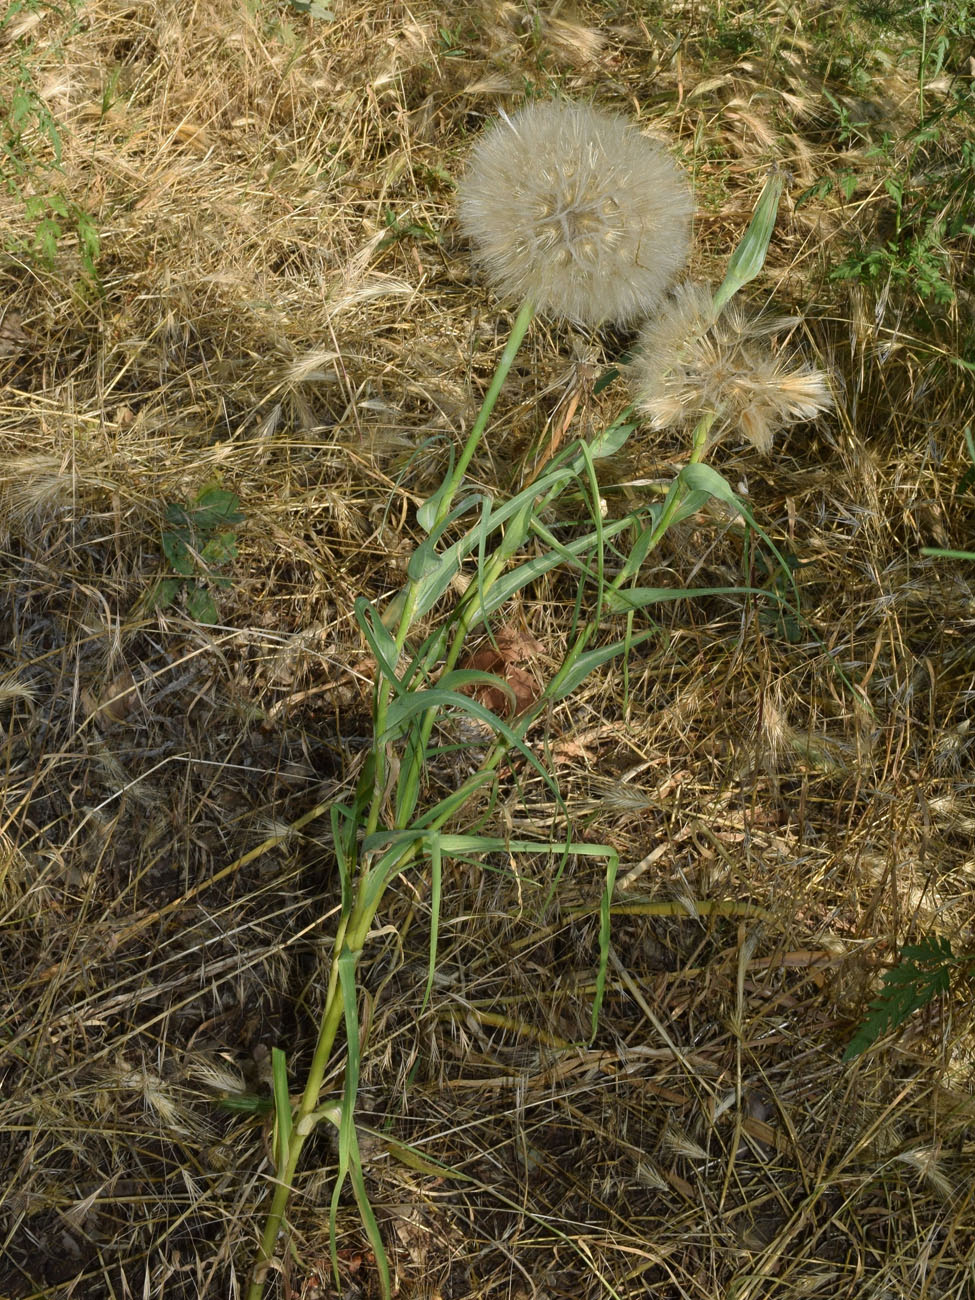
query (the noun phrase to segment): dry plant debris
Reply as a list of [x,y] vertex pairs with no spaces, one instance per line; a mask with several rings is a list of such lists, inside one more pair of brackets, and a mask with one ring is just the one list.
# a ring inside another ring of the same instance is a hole
[[[850,5],[549,4],[190,3],[49,5],[36,0],[0,18],[5,160],[0,253],[0,808],[0,1295],[13,1299],[139,1295],[175,1300],[241,1295],[273,1174],[266,1109],[272,1047],[286,1046],[296,1075],[310,1052],[340,895],[327,818],[301,819],[356,787],[367,737],[370,661],[352,616],[356,596],[392,597],[419,538],[414,509],[438,484],[494,369],[507,328],[455,222],[454,184],[485,121],[552,93],[597,105],[677,142],[697,200],[692,276],[716,283],[774,161],[794,174],[754,306],[802,316],[803,350],[833,376],[835,413],[778,439],[768,460],[728,441],[722,468],[794,568],[804,621],[790,621],[773,598],[712,596],[657,608],[658,637],[590,679],[538,726],[536,751],[557,775],[562,804],[531,770],[513,764],[494,799],[470,811],[504,835],[575,835],[614,844],[622,858],[609,986],[597,1041],[588,1043],[600,882],[589,858],[539,866],[514,854],[448,868],[434,987],[423,1001],[431,912],[429,879],[405,875],[391,891],[363,966],[361,1134],[368,1183],[401,1297],[603,1298],[966,1297],[975,1265],[971,996],[955,989],[854,1064],[841,1054],[900,945],[928,932],[972,950],[975,805],[968,724],[975,668],[973,567],[920,554],[924,546],[971,549],[972,237],[951,207],[973,168],[965,133],[970,51],[948,5],[933,18],[940,64],[925,63],[910,19]],[[559,419],[582,351],[615,368],[633,338],[535,323],[470,474],[502,496]],[[339,1208],[341,1285],[330,1274],[327,1210],[337,1151],[323,1132],[289,1208],[294,1245],[268,1287],[281,1297],[373,1297],[377,1273],[351,1199]],[[211,627],[147,598],[167,570],[161,544],[167,511],[212,484],[235,494],[245,519]],[[672,533],[648,580],[662,586],[775,588],[773,559],[732,517],[700,512]],[[506,619],[544,649],[529,665],[494,637],[516,697],[559,662],[574,615],[575,585],[556,569]],[[687,456],[683,432],[645,427],[599,473],[610,515],[669,479]],[[607,427],[625,401],[616,383],[591,386],[569,438]],[[940,229],[904,198],[916,176],[945,196]],[[465,762],[447,742],[430,783],[456,787]]]

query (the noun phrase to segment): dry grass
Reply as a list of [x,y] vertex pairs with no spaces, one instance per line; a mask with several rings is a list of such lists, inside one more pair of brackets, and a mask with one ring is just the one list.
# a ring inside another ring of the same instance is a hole
[[[354,786],[368,722],[368,663],[351,615],[355,597],[393,594],[415,541],[413,508],[436,484],[504,345],[505,316],[476,281],[452,221],[452,180],[485,116],[554,87],[636,116],[674,139],[699,195],[695,275],[721,274],[774,158],[793,169],[798,190],[838,164],[859,179],[853,197],[784,208],[756,300],[806,310],[804,347],[834,374],[837,411],[778,446],[770,461],[732,447],[721,467],[799,568],[808,632],[788,640],[739,597],[663,608],[660,638],[559,706],[535,739],[558,776],[577,835],[613,843],[623,857],[609,992],[598,1039],[587,1049],[600,881],[591,861],[569,860],[558,887],[530,860],[450,867],[434,993],[422,1015],[430,884],[419,874],[393,886],[364,965],[362,1146],[401,1297],[833,1297],[961,1299],[973,1293],[972,1016],[964,990],[911,1021],[895,1040],[851,1066],[839,1059],[882,967],[905,939],[933,930],[971,947],[974,807],[967,728],[973,694],[975,602],[968,565],[921,558],[921,546],[972,544],[961,431],[974,413],[969,375],[942,359],[963,355],[971,297],[932,315],[827,278],[851,230],[874,231],[886,211],[865,146],[837,139],[833,100],[897,133],[917,92],[910,63],[877,57],[869,96],[820,51],[817,13],[635,4],[414,6],[336,1],[332,23],[301,16],[282,3],[136,6],[99,0],[72,18],[43,8],[0,37],[0,60],[20,48],[63,139],[64,185],[101,234],[100,293],[85,285],[70,238],[51,267],[16,253],[0,258],[0,542],[2,549],[0,936],[5,1009],[0,1029],[0,1294],[12,1297],[237,1296],[253,1254],[271,1177],[267,1120],[217,1110],[221,1094],[267,1091],[269,1048],[285,1046],[297,1081],[314,1035],[339,891],[325,818],[288,830],[306,810]],[[617,385],[592,398],[580,362],[615,363],[628,339],[590,340],[536,325],[472,473],[499,493],[516,486],[576,398],[574,433],[602,427],[624,404]],[[215,628],[145,604],[160,574],[163,511],[216,478],[238,495],[247,521]],[[324,1133],[313,1145],[290,1209],[295,1248],[274,1283],[280,1296],[333,1296],[326,1239],[333,1152]],[[708,587],[761,576],[724,520],[703,517],[671,535],[652,580]],[[611,510],[683,463],[682,437],[642,432],[606,472]],[[559,663],[574,593],[557,574],[512,613]],[[541,782],[513,772],[495,824],[544,837],[565,825]],[[374,1295],[376,1280],[351,1203],[340,1215],[343,1297]],[[2,196],[0,222],[10,239],[33,237],[22,199]],[[404,1164],[401,1142],[456,1173]],[[451,786],[459,759],[446,756],[430,783]]]

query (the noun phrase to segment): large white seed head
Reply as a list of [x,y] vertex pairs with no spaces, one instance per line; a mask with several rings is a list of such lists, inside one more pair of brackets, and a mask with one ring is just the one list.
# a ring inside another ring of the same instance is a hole
[[693,203],[687,182],[662,145],[647,138],[625,120],[581,104],[552,101],[531,104],[490,128],[477,143],[458,193],[458,218],[492,287],[506,300],[531,301],[538,311],[590,325],[631,322],[655,309],[687,261]]

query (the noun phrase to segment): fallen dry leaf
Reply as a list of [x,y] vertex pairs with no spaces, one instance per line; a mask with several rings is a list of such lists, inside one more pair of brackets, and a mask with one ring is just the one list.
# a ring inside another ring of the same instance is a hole
[[495,642],[498,652],[506,664],[519,664],[527,662],[543,653],[545,647],[526,630],[508,624],[501,628],[495,635]]
[[553,760],[558,764],[572,764],[580,762],[590,765],[592,761],[592,751],[577,740],[570,739],[560,740],[554,743],[551,750]]
[[499,678],[506,683],[514,697],[501,687],[485,682],[472,684],[467,690],[479,703],[500,717],[507,718],[519,716],[535,704],[540,696],[541,688],[527,672],[502,656],[493,646],[486,645],[462,661],[461,668],[489,673]]
[[16,356],[27,350],[31,342],[30,336],[22,327],[20,313],[9,309],[0,321],[0,358],[5,357]]
[[86,690],[82,694],[83,703],[88,710],[99,722],[122,722],[133,709],[138,698],[133,675],[129,669],[125,668],[95,696],[92,692]]

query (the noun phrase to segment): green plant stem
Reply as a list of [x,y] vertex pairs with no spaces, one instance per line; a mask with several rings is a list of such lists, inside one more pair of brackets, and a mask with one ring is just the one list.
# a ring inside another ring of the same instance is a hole
[[[320,1093],[343,1015],[339,959],[345,950],[357,956],[361,952],[384,893],[385,884],[408,865],[416,855],[425,835],[420,833],[384,869],[377,865],[373,870],[382,870],[385,877],[382,887],[371,891],[366,889],[370,873],[360,873],[356,903],[348,919],[340,922],[334,946],[325,1005],[315,1050],[303,1093],[294,1116],[287,1161],[279,1173],[245,1300],[260,1300],[278,1239],[304,1143],[313,1132],[319,1120]],[[450,817],[458,802],[463,803],[487,778],[508,751],[508,743],[502,741],[497,744],[481,766],[459,789],[442,812],[431,820],[425,831],[438,830]]]
[[[339,959],[345,950],[358,956],[383,895],[385,883],[368,898],[365,887],[369,876],[359,863],[357,900],[350,915],[340,922],[334,944],[326,1001],[313,1057],[293,1123],[286,1162],[278,1175],[247,1294],[247,1300],[261,1300],[304,1144],[317,1125],[321,1089],[343,1017]],[[433,526],[439,527],[449,513],[454,498],[485,431],[492,412],[534,314],[534,306],[526,301],[521,307],[480,410],[451,475],[442,488]],[[365,824],[365,835],[373,834],[378,826],[385,792],[386,770],[382,741],[391,695],[389,687],[380,680],[377,685],[374,713],[375,776],[373,794]],[[410,581],[394,641],[398,652],[403,650],[415,616],[418,582]],[[482,783],[501,760],[508,747],[499,743],[476,773],[460,788],[470,793]],[[476,607],[472,601],[468,611],[463,612],[447,656],[447,670],[455,665]],[[502,571],[507,557],[503,545],[477,586],[481,593],[488,591]],[[422,755],[431,734],[436,710],[428,710],[422,719],[417,761],[422,763]],[[389,880],[417,854],[420,836],[387,868]],[[449,808],[427,828],[438,829],[450,815]],[[406,780],[418,780],[419,772],[410,772]]]
[[449,512],[452,501],[484,433],[495,404],[512,366],[534,314],[534,304],[527,299],[522,305],[516,318],[496,370],[477,417],[451,476],[443,490],[436,517],[436,525],[441,524]]
[[[439,491],[439,501],[431,532],[440,526],[449,513],[453,500],[485,431],[500,392],[513,364],[534,314],[534,304],[527,299],[520,309],[477,417],[450,477]],[[374,791],[365,825],[365,835],[372,834],[378,827],[386,785],[386,763],[382,746],[377,743],[375,754],[375,772]],[[407,589],[403,609],[394,640],[398,652],[402,652],[414,620],[419,583],[411,580]],[[374,710],[374,737],[377,742],[384,732],[391,695],[391,689],[379,679],[377,683]]]
[[247,1294],[247,1300],[261,1300],[265,1281],[275,1249],[304,1142],[314,1129],[315,1121],[310,1118],[317,1106],[320,1090],[342,1015],[342,1006],[337,957],[342,948],[342,940],[345,923],[343,919],[337,933],[325,1006],[315,1050],[304,1091],[294,1118],[286,1164],[279,1171]]
[[[502,738],[495,745],[475,773],[468,778],[405,848],[384,869],[377,865],[373,870],[382,870],[386,878],[381,888],[367,892],[369,873],[360,869],[356,902],[350,915],[340,922],[335,938],[325,1006],[313,1057],[302,1096],[294,1116],[287,1161],[277,1180],[246,1299],[261,1300],[264,1284],[284,1220],[285,1212],[304,1143],[317,1126],[321,1090],[343,1014],[339,967],[339,958],[345,950],[359,956],[383,896],[385,883],[403,870],[416,855],[425,835],[442,827],[453,813],[489,778],[508,752],[509,742]],[[460,637],[451,648],[455,660],[464,641]],[[503,570],[503,562],[493,566],[492,583]],[[538,707],[524,720],[523,729],[527,728],[538,712]],[[424,714],[422,725],[432,724],[433,709]],[[469,626],[475,609],[473,605],[463,625]],[[574,661],[574,655],[557,677],[563,676]],[[577,640],[576,654],[582,651]]]
[[[304,1143],[317,1126],[321,1090],[343,1014],[339,961],[340,955],[347,950],[358,956],[361,951],[382,895],[381,890],[371,906],[364,891],[365,880],[361,875],[356,903],[350,916],[340,921],[335,940],[325,1004],[315,1049],[300,1102],[294,1116],[287,1161],[278,1176],[247,1295],[247,1300],[261,1300],[265,1280],[272,1259]],[[400,869],[416,852],[415,842],[404,849],[403,860],[393,869]]]
[[[687,494],[688,489],[681,484],[666,504],[657,523],[652,531],[646,550],[647,556],[651,553],[666,533],[674,517]],[[692,446],[688,464],[701,463],[708,448],[708,435],[716,417],[716,413],[709,413],[700,420],[693,433]],[[612,589],[618,586],[618,581],[611,584]]]

